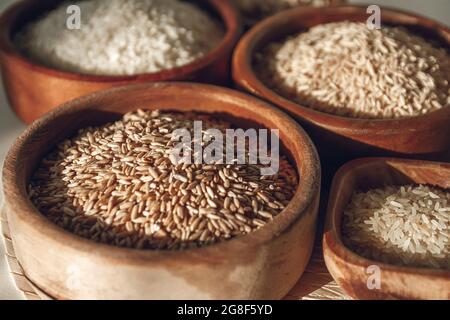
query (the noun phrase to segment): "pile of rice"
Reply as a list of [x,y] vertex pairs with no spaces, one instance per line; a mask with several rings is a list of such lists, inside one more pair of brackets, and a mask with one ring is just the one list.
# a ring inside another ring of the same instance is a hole
[[262,0],[233,0],[237,6],[243,13],[246,17],[260,18],[277,13],[284,10],[293,8],[299,6],[313,6],[317,7],[329,5],[332,2],[329,0]]
[[[216,47],[223,37],[224,33],[221,25],[195,5],[180,0],[93,0],[64,3],[37,21],[28,25],[16,35],[15,41],[20,49],[27,55],[45,65],[59,69],[80,73],[102,75],[130,75],[156,72],[186,65],[203,56]],[[78,5],[81,11],[81,28],[73,30],[66,28],[66,21],[69,16],[66,12],[68,5]]]
[[367,28],[366,24],[346,21],[315,26],[306,32],[295,35],[280,42],[271,44],[255,57],[256,70],[262,80],[281,95],[302,105],[325,112],[344,116],[360,118],[400,118],[417,116],[450,106],[450,56],[445,50],[435,47],[424,39],[400,27],[384,27],[378,30]]
[[[288,204],[298,186],[298,176],[294,167],[281,155],[279,171],[273,175],[261,175],[260,170],[264,165],[258,164],[217,163],[213,164],[184,164],[173,161],[173,152],[179,143],[173,134],[178,130],[185,130],[194,136],[194,121],[202,121],[203,135],[199,141],[203,149],[211,143],[207,129],[215,128],[225,135],[231,124],[218,118],[202,114],[174,113],[142,110],[125,114],[122,119],[99,127],[82,128],[77,135],[60,143],[57,148],[45,157],[31,179],[28,192],[31,200],[41,212],[57,225],[75,234],[98,242],[125,247],[144,249],[180,249],[207,245],[255,231],[273,220]],[[250,151],[247,145],[245,155],[247,159]],[[228,146],[224,145],[223,160]],[[184,147],[196,148],[190,144]]]
[[366,192],[355,192],[344,213],[342,232],[345,244],[359,254],[367,258],[388,263],[418,267],[424,267],[450,269],[450,243],[449,238],[450,202],[450,192],[433,187],[422,185],[406,185],[404,186],[388,186],[384,188],[370,190]]

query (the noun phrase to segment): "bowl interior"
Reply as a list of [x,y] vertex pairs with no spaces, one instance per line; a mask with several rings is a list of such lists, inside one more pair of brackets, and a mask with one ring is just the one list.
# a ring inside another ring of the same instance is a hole
[[127,80],[137,77],[155,81],[160,80],[172,79],[179,75],[190,73],[210,63],[218,57],[222,58],[235,44],[241,31],[241,27],[238,13],[229,3],[218,0],[195,0],[194,2],[219,22],[223,27],[225,32],[221,41],[217,47],[200,58],[188,64],[171,69],[167,69],[152,73],[147,73],[121,76],[97,75],[73,72],[70,72],[42,64],[28,57],[18,49],[14,42],[14,35],[29,23],[35,21],[64,2],[64,0],[41,0],[37,2],[32,0],[26,0],[21,3],[15,4],[7,13],[3,15],[0,24],[3,28],[1,35],[1,46],[4,51],[15,55],[23,62],[28,63],[34,67],[61,77],[73,78],[74,76],[85,78],[86,80],[119,81]]
[[362,161],[356,160],[343,167],[338,174],[335,182],[334,207],[335,216],[334,220],[337,230],[337,234],[341,237],[341,223],[343,213],[352,195],[355,190],[366,191],[373,188],[379,188],[389,185],[422,184],[430,185],[444,189],[450,188],[450,165],[423,161],[415,161],[388,159]]
[[[231,121],[235,127],[279,129],[280,153],[288,157],[300,176],[300,182],[291,202],[276,219],[265,227],[245,236],[245,243],[258,243],[268,241],[290,226],[310,204],[317,191],[320,179],[320,173],[316,151],[308,137],[296,123],[284,114],[258,100],[231,90],[204,85],[167,83],[163,84],[156,83],[149,85],[138,85],[102,91],[92,95],[72,101],[50,113],[45,117],[35,122],[18,140],[9,155],[4,166],[13,169],[4,171],[4,184],[10,186],[5,190],[6,196],[11,198],[12,194],[20,194],[21,202],[15,211],[27,212],[36,218],[37,211],[27,198],[26,186],[32,174],[43,157],[59,142],[73,135],[82,127],[99,125],[119,119],[122,114],[139,108],[167,110],[182,112],[192,111],[212,114]],[[225,241],[218,244],[230,242],[241,237],[237,237],[229,241]],[[46,222],[46,227],[55,228]],[[38,217],[42,224],[42,217]],[[254,112],[257,108],[260,112]]]

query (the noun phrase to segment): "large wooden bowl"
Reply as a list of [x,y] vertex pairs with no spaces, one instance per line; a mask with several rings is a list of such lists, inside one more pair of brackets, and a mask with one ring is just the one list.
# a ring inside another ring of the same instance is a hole
[[[320,189],[320,166],[314,146],[304,131],[289,117],[275,108],[255,98],[229,89],[197,84],[169,82],[131,86],[103,91],[69,102],[33,123],[16,141],[6,157],[3,174],[6,213],[17,257],[29,279],[46,293],[55,298],[76,299],[81,298],[126,299],[281,299],[300,277],[309,259],[313,246]],[[35,208],[27,196],[26,185],[41,158],[60,141],[76,133],[79,128],[91,125],[96,125],[119,118],[122,114],[138,108],[216,113],[240,127],[254,127],[279,128],[281,147],[299,172],[300,182],[291,203],[270,223],[253,233],[206,247],[179,251],[159,251],[127,249],[98,243],[77,236],[53,224]]]
[[[407,155],[435,157],[450,149],[450,107],[418,117],[396,120],[372,120],[343,117],[314,110],[305,106],[286,99],[269,88],[259,79],[253,68],[252,62],[254,55],[271,42],[280,40],[289,35],[294,34],[320,24],[345,20],[365,22],[369,16],[366,12],[367,6],[342,6],[326,8],[302,8],[286,11],[262,21],[245,34],[236,47],[233,59],[232,75],[237,86],[255,95],[266,99],[290,114],[298,120],[310,134],[317,145],[320,153],[324,156],[351,158],[372,155]],[[412,14],[390,9],[382,8],[381,13],[381,19],[384,24],[405,26],[412,30],[438,42],[450,52],[450,29],[432,20]]]
[[[426,184],[448,189],[450,188],[450,163],[445,163],[387,158],[366,158],[352,161],[343,166],[337,173],[333,180],[328,207],[326,226],[323,238],[323,248],[324,258],[328,269],[335,280],[345,292],[354,298],[363,299],[450,299],[450,271],[445,270],[407,267],[383,263],[365,258],[355,253],[343,244],[341,232],[341,223],[344,209],[347,205],[354,190],[364,190],[381,187],[387,184]],[[381,289],[369,289],[367,285],[368,278],[374,273],[367,267],[374,265],[379,267],[381,279]]]
[[226,31],[223,39],[215,49],[201,58],[184,66],[159,72],[129,76],[103,76],[79,74],[47,67],[32,60],[19,51],[13,42],[12,37],[22,27],[42,14],[60,4],[64,0],[25,0],[13,5],[0,16],[0,64],[3,80],[9,101],[15,113],[26,123],[30,123],[37,118],[60,104],[80,96],[99,90],[131,83],[135,83],[172,80],[185,80],[218,84],[225,84],[229,82],[230,76],[230,63],[232,51],[241,33],[241,23],[239,14],[232,4],[227,1],[217,0],[197,0],[202,6],[220,19]]

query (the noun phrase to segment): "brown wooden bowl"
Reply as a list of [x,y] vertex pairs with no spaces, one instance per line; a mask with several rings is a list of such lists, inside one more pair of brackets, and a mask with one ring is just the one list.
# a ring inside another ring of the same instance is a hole
[[[289,117],[275,108],[253,97],[228,89],[206,85],[168,82],[166,83],[142,84],[106,90],[69,102],[33,123],[14,143],[6,158],[3,171],[3,181],[5,197],[5,209],[17,257],[24,269],[26,276],[47,294],[55,298],[76,299],[80,298],[129,299],[281,299],[293,286],[302,274],[310,256],[313,246],[320,192],[320,166],[315,148],[306,133]],[[248,126],[261,126],[269,128],[279,128],[280,144],[301,177],[299,185],[291,202],[271,223],[253,233],[206,247],[179,251],[135,250],[98,243],[75,235],[53,224],[35,208],[27,197],[26,186],[39,161],[60,141],[76,133],[79,128],[91,125],[98,125],[119,118],[122,114],[137,108],[203,112],[217,114],[244,128]]]
[[[343,244],[341,232],[341,223],[344,211],[354,190],[364,190],[381,187],[387,184],[426,184],[448,189],[450,188],[450,164],[435,162],[415,160],[406,160],[391,158],[366,158],[352,161],[346,164],[338,170],[333,180],[328,207],[326,225],[323,238],[323,248],[324,258],[328,269],[335,280],[347,294],[354,298],[363,299],[450,299],[450,271],[446,270],[408,267],[389,264],[371,260],[358,255]],[[375,265],[380,268],[381,282],[381,288],[369,290],[367,285],[368,277],[372,274],[367,271],[370,265]]]
[[241,33],[241,23],[239,14],[232,4],[227,1],[217,0],[197,0],[202,6],[220,19],[226,30],[223,40],[219,43],[218,47],[198,60],[184,66],[159,72],[129,76],[109,76],[80,74],[51,68],[35,62],[19,51],[13,42],[12,36],[21,28],[44,12],[56,7],[64,0],[25,0],[13,5],[0,16],[0,64],[4,84],[10,104],[21,120],[28,124],[53,108],[60,104],[80,96],[102,89],[133,83],[149,82],[171,80],[184,80],[220,84],[228,83],[230,76],[230,63],[232,51]]
[[[294,117],[304,126],[315,142],[322,156],[326,156],[350,158],[372,155],[415,155],[432,157],[450,150],[450,108],[446,108],[421,116],[403,119],[388,119],[372,120],[343,117],[318,111],[296,103],[284,98],[268,87],[260,80],[253,69],[252,63],[253,55],[271,42],[280,40],[287,36],[320,24],[339,21],[366,21],[369,16],[366,12],[367,6],[343,6],[324,8],[303,8],[286,11],[262,21],[245,34],[238,44],[233,57],[232,72],[233,79],[237,86],[255,95],[268,100]],[[393,25],[401,25],[423,35],[428,39],[434,39],[450,52],[450,29],[432,20],[419,16],[401,11],[383,8],[381,14],[382,23]]]

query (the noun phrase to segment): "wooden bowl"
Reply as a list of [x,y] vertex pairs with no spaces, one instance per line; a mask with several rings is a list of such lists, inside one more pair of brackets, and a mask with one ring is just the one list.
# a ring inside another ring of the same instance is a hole
[[[437,269],[417,268],[388,264],[367,259],[355,253],[343,244],[341,232],[341,223],[344,211],[355,189],[364,190],[381,187],[387,184],[426,184],[448,189],[450,188],[450,163],[444,163],[414,160],[405,160],[390,158],[368,158],[351,161],[339,169],[333,180],[328,207],[326,225],[323,240],[323,248],[324,258],[328,269],[335,280],[347,294],[354,298],[363,299],[450,299],[450,271]],[[367,268],[372,265],[380,267],[381,288],[369,290],[367,285],[368,277],[372,274]]]
[[[343,157],[347,159],[361,156],[376,155],[413,155],[434,157],[450,149],[450,108],[446,108],[421,116],[396,120],[392,119],[369,120],[343,117],[318,111],[288,100],[266,86],[257,76],[252,65],[253,55],[271,42],[280,40],[287,36],[320,24],[339,21],[366,21],[369,16],[366,12],[367,6],[342,6],[325,8],[303,8],[286,11],[265,20],[258,24],[242,37],[236,48],[233,58],[232,75],[237,86],[255,95],[268,100],[294,117],[304,126],[317,145],[322,156]],[[450,29],[429,19],[401,11],[383,8],[381,14],[382,23],[393,25],[401,25],[423,35],[427,38],[439,41],[450,53]]]
[[133,83],[149,82],[171,80],[185,80],[221,84],[229,83],[230,75],[230,63],[232,51],[241,33],[241,25],[239,13],[228,1],[216,0],[198,0],[203,6],[221,19],[226,31],[223,39],[215,49],[201,58],[187,65],[154,73],[140,74],[129,76],[108,76],[79,74],[51,68],[35,62],[19,51],[13,42],[12,36],[25,25],[39,16],[44,12],[56,7],[63,0],[25,0],[13,5],[0,16],[0,65],[2,72],[3,80],[9,101],[15,113],[27,124],[31,122],[58,105],[75,98],[98,90]]
[[[76,299],[281,299],[293,286],[302,274],[311,254],[316,226],[320,188],[320,166],[315,148],[305,132],[289,117],[275,108],[253,97],[228,89],[206,85],[168,82],[166,83],[142,84],[106,90],[69,102],[33,123],[16,141],[6,157],[3,173],[3,181],[5,196],[5,210],[17,256],[28,278],[38,287],[54,298]],[[53,224],[35,208],[27,197],[26,186],[39,161],[60,141],[76,133],[79,128],[91,125],[97,125],[117,119],[124,113],[138,108],[202,112],[218,114],[241,127],[260,126],[279,129],[281,146],[296,168],[301,178],[299,185],[291,202],[271,223],[252,233],[206,247],[179,251],[135,250],[98,243],[75,235]]]

